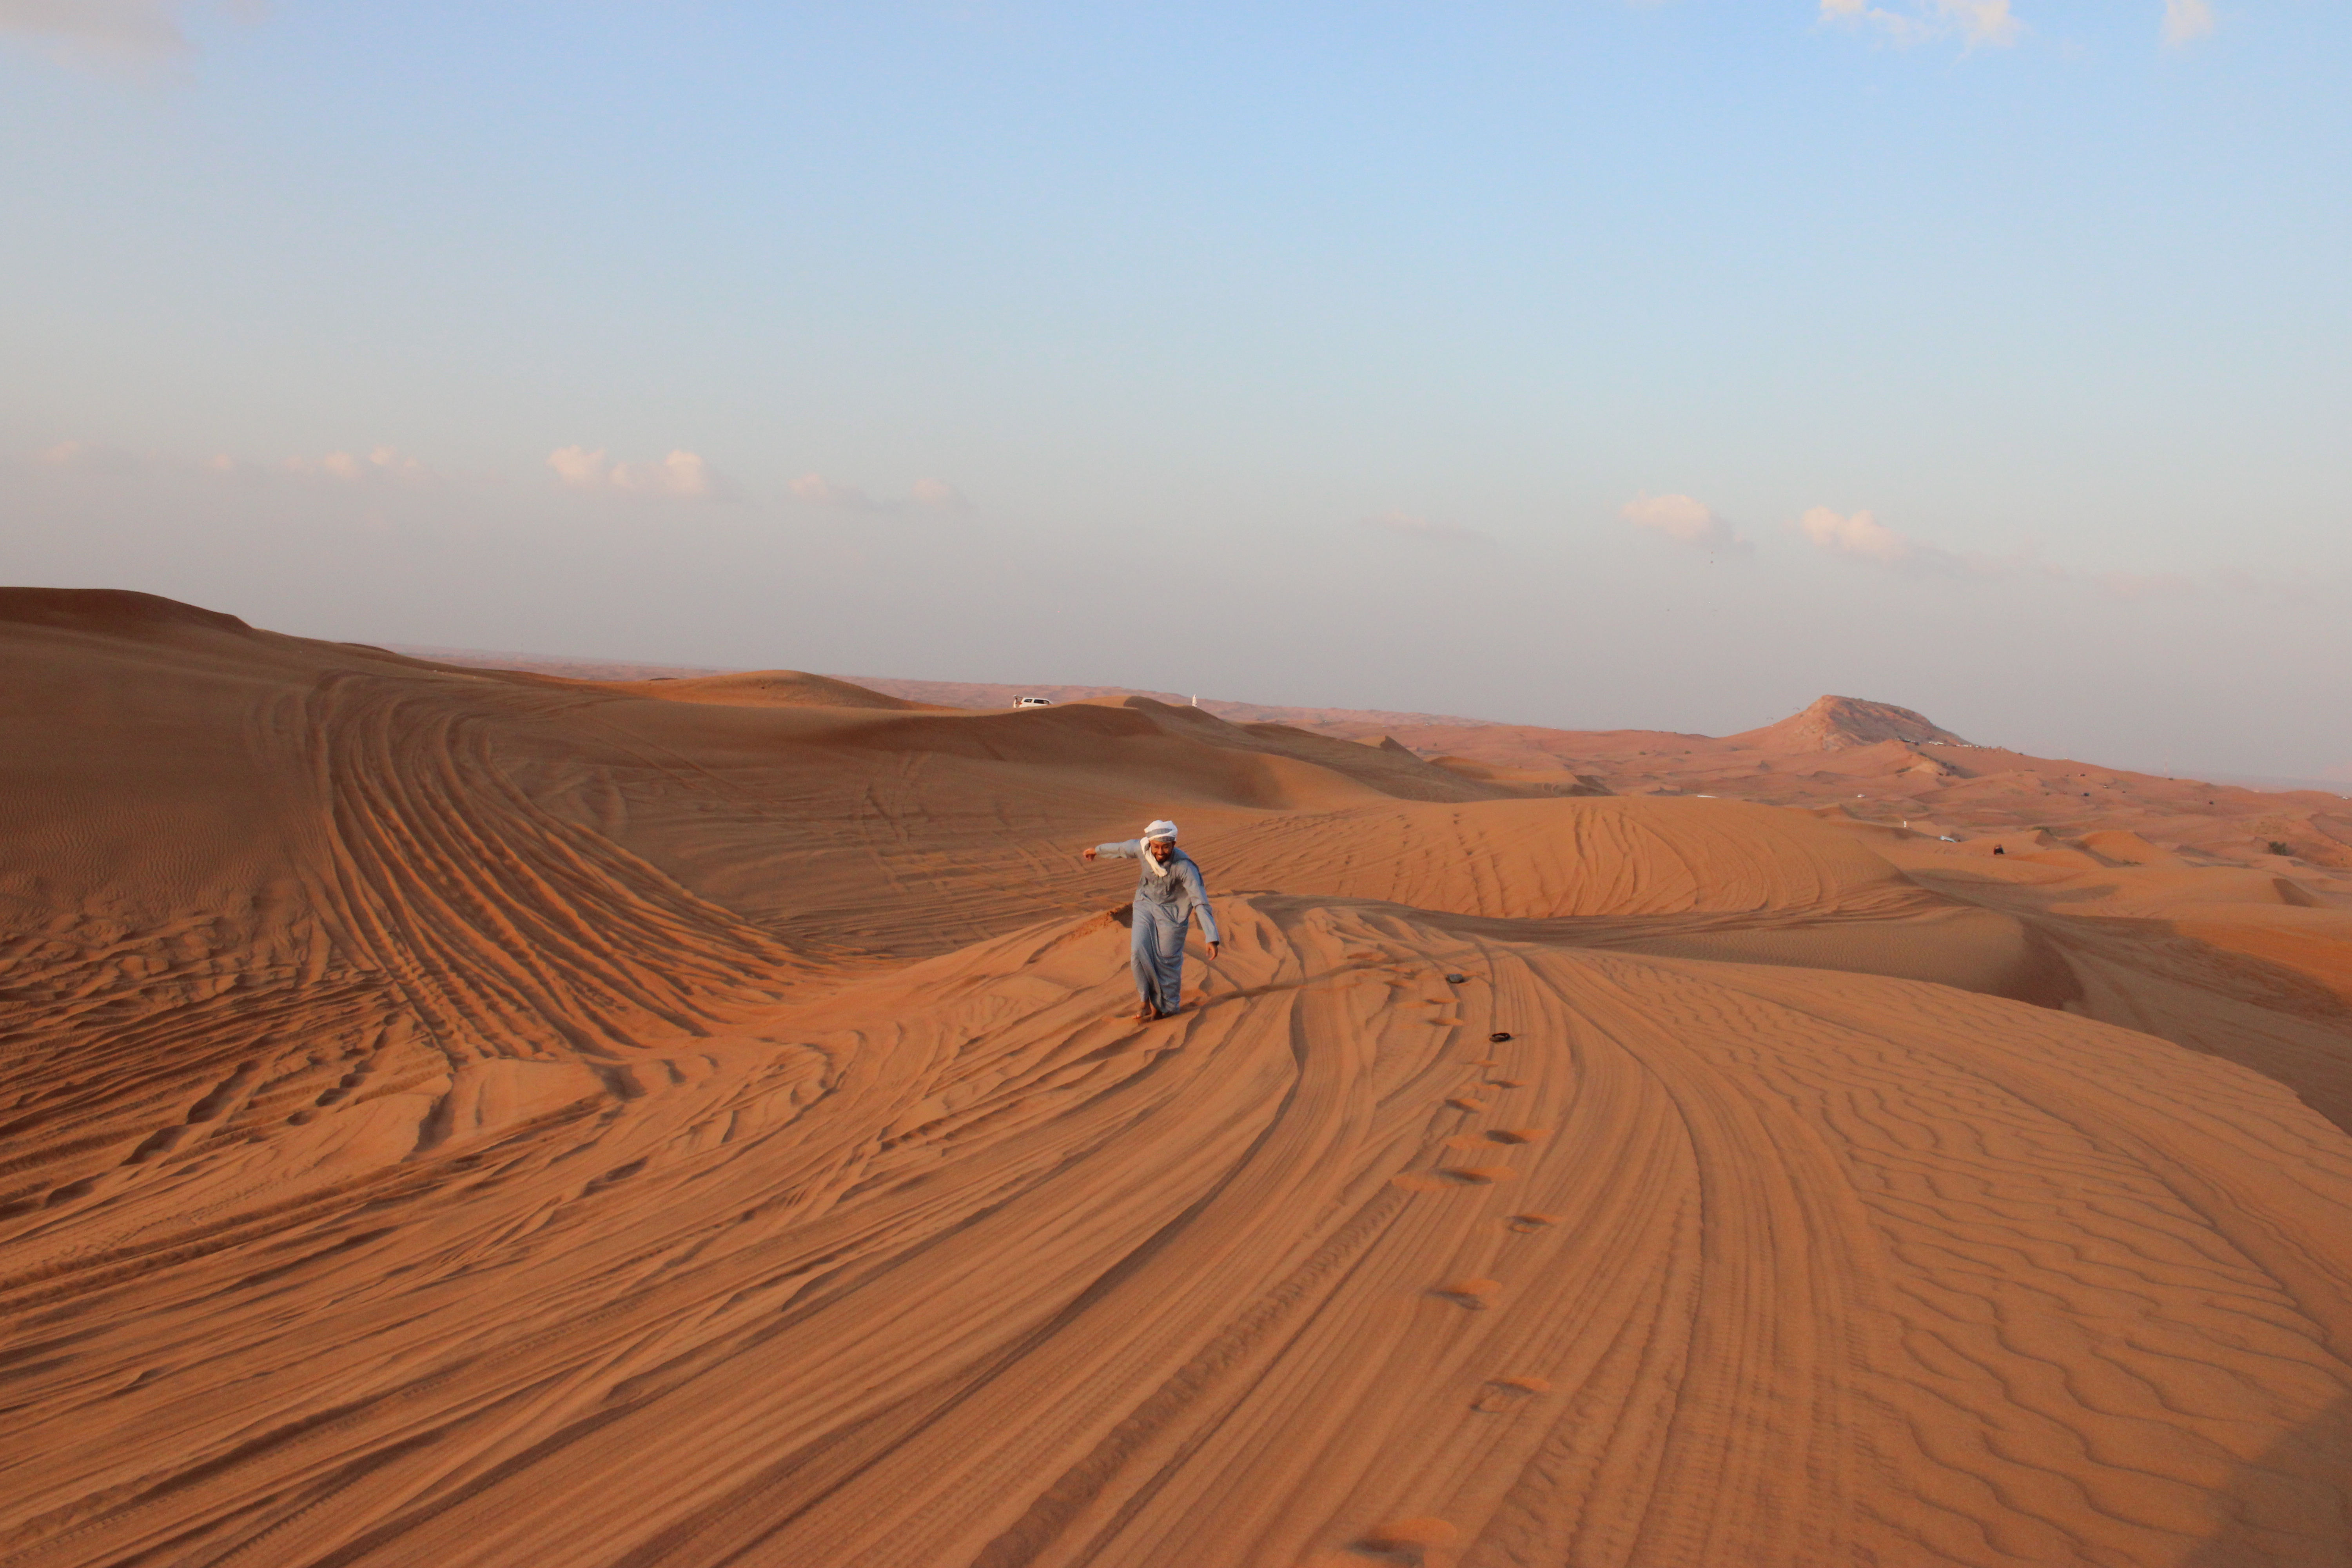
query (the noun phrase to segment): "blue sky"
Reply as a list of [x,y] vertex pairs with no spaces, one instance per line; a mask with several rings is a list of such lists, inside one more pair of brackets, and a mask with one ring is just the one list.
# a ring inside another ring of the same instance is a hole
[[2352,776],[2352,9],[2311,0],[1557,0],[1551,5],[172,5],[163,0],[0,1],[0,578],[147,588],[304,635],[942,678],[1099,681],[1248,698],[1721,732],[1767,721],[1827,690],[1906,703],[1972,737],[2135,765]]

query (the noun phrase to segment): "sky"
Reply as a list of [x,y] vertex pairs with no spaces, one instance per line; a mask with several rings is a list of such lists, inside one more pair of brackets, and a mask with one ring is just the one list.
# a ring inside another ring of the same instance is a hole
[[0,581],[157,592],[305,637],[882,676],[1125,685],[1246,700],[1724,734],[1773,721],[1828,691],[1906,705],[1973,740],[2138,768],[2352,778],[2352,9],[2328,0],[1659,0],[851,4],[0,0]]

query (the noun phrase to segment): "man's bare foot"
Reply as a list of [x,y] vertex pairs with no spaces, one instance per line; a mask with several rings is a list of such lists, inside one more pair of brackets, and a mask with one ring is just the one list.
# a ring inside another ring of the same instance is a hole
[[1156,1007],[1147,1002],[1140,1006],[1135,1016],[1135,1021],[1139,1023],[1149,1023],[1158,1021],[1160,1016]]

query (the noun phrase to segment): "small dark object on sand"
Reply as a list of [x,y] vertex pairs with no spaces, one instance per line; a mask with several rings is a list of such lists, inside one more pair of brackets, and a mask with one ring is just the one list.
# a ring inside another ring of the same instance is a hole
[[1444,977],[1448,984],[1458,984],[1465,982],[1466,976],[1458,973],[1450,973]]
[[1490,1034],[1489,1040],[1493,1043],[1501,1043],[1509,1041],[1513,1037],[1509,1032],[1498,1031]]

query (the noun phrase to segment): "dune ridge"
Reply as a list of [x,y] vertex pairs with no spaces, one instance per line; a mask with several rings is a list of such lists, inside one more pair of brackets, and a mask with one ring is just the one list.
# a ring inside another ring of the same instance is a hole
[[[2352,1549],[2352,901],[2323,866],[2221,863],[2121,831],[2014,852],[1754,801],[1550,795],[1337,737],[1126,698],[1028,714],[926,710],[782,673],[708,697],[461,668],[115,600],[0,596],[4,770],[0,1308],[14,1326],[0,1384],[19,1440],[0,1456],[0,1563],[700,1564],[2327,1563]],[[1179,1019],[1134,1026],[1120,875],[1073,852],[1172,813],[1219,893],[1228,946]]]
[[[2147,773],[1971,743],[1908,708],[1832,694],[1779,721],[1727,737],[1641,730],[1583,731],[1445,715],[1275,705],[1101,687],[835,678],[861,681],[874,691],[937,707],[982,709],[1008,706],[1024,693],[1068,702],[1118,702],[1135,697],[1200,710],[1244,726],[1267,724],[1408,752],[1459,773],[1527,796],[1625,794],[1700,795],[1825,809],[1864,820],[1992,844],[2047,833],[2075,846],[2090,832],[2128,831],[2215,861],[2352,871],[2352,807],[2344,790]],[[573,678],[687,677],[718,672],[512,655],[477,655],[478,661]],[[409,650],[451,658],[453,650]]]

